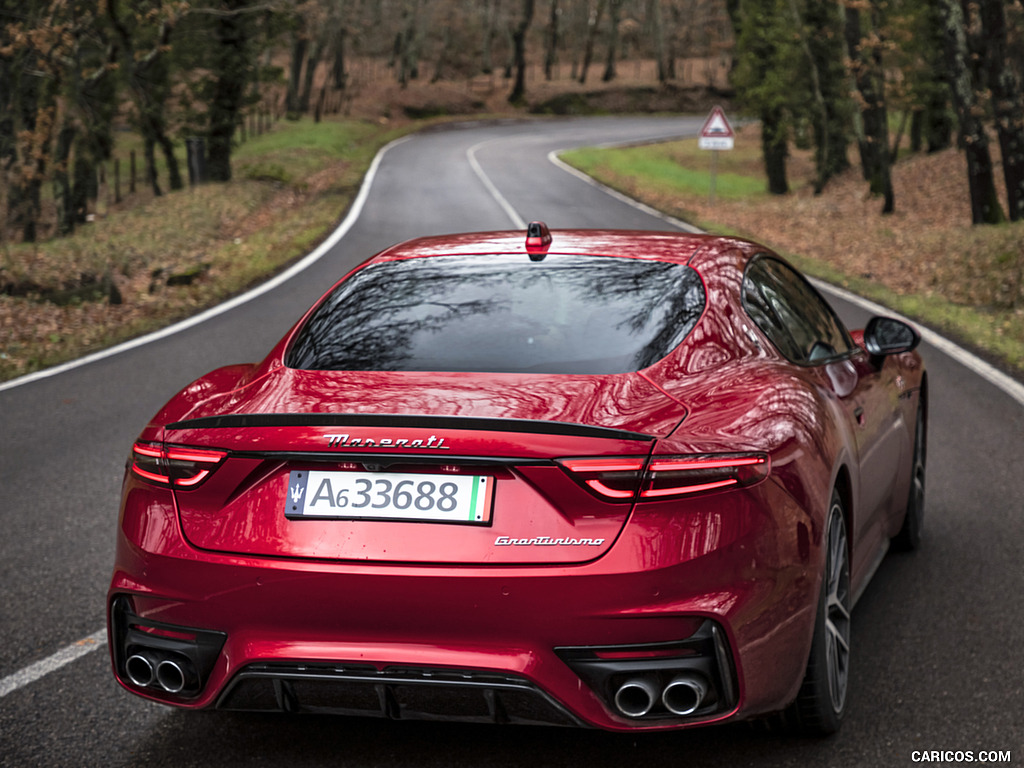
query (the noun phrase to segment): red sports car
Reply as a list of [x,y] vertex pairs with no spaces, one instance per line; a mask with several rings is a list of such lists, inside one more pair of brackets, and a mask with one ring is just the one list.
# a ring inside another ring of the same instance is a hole
[[737,238],[627,231],[554,231],[536,221],[526,230],[421,238],[384,250],[342,278],[259,363],[215,369],[174,396],[141,432],[127,464],[108,607],[110,648],[116,679],[136,695],[181,707],[589,726],[621,731],[669,729],[779,714],[804,732],[832,733],[843,717],[849,680],[851,609],[892,541],[908,549],[919,543],[924,501],[927,381],[915,330],[894,318],[873,318],[863,332],[849,332],[819,293],[788,264],[763,246]]

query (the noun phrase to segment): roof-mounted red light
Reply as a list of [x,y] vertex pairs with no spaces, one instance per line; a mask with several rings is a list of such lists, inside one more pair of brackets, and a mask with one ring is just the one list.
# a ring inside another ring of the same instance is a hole
[[546,224],[541,221],[535,221],[529,223],[527,227],[526,249],[532,260],[537,255],[543,258],[551,244],[552,240],[552,236]]

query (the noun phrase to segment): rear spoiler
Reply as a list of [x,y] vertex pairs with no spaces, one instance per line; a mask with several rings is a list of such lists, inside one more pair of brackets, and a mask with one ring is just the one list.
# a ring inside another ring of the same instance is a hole
[[167,424],[165,428],[171,430],[190,429],[252,428],[271,427],[356,427],[413,428],[507,432],[633,440],[650,442],[656,438],[652,435],[613,428],[575,423],[543,420],[397,414],[337,413],[272,413],[268,414],[232,414],[183,420]]

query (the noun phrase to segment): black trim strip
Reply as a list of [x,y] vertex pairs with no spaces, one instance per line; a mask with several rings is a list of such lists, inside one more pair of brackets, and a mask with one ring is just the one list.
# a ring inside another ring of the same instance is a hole
[[328,463],[336,465],[340,462],[367,463],[386,469],[396,465],[440,466],[445,465],[475,466],[484,468],[488,467],[550,465],[554,463],[551,459],[535,458],[500,457],[401,453],[403,454],[359,453],[316,451],[246,451],[231,451],[232,457],[288,462]]
[[421,428],[425,429],[472,430],[623,439],[649,442],[655,440],[654,436],[620,429],[564,422],[539,420],[393,414],[298,413],[294,414],[279,413],[275,414],[234,414],[183,420],[165,425],[169,430],[277,427],[380,427],[402,429]]

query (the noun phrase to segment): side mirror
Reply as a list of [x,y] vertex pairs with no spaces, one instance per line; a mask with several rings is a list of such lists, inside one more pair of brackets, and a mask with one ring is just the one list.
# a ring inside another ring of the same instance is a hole
[[875,316],[869,321],[863,335],[864,345],[869,354],[876,357],[903,353],[911,351],[917,347],[921,339],[920,334],[908,324],[894,318]]

